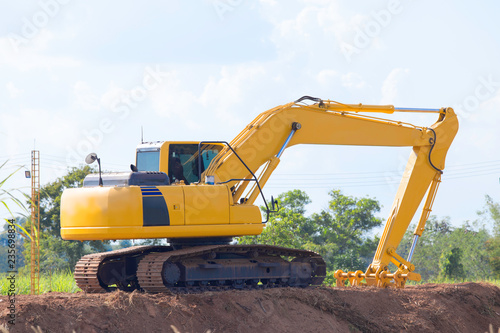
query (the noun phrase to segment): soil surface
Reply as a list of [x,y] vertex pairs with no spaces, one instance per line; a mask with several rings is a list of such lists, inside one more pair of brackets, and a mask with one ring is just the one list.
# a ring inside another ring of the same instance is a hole
[[490,332],[490,323],[496,332],[500,326],[500,288],[486,283],[465,283],[460,284],[432,284],[410,287],[400,290],[369,287],[347,288],[315,288],[299,289],[295,288],[239,291],[210,292],[184,295],[128,293],[118,291],[106,294],[64,293],[49,293],[38,296],[16,295],[16,325],[8,325],[8,296],[0,296],[0,332],[182,332],[279,332],[480,332]]

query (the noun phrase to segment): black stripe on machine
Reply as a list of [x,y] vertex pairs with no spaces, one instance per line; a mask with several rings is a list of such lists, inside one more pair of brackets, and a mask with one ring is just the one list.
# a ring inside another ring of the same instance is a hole
[[149,196],[150,195],[162,195],[162,193],[155,187],[141,187],[141,191],[143,196],[145,195]]
[[159,190],[155,187],[141,187],[141,191],[143,196],[142,200],[143,204],[143,226],[169,226],[170,224],[169,215],[167,205],[164,198]]

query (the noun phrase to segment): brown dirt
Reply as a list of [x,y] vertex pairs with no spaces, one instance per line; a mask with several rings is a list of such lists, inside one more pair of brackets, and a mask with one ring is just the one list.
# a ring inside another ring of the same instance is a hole
[[16,297],[16,326],[7,325],[7,296],[0,296],[0,325],[6,325],[10,332],[34,332],[33,328],[40,327],[42,332],[212,332],[398,332],[487,332],[491,323],[496,330],[500,325],[500,288],[486,283],[440,284],[430,284],[407,288],[403,290],[363,288],[272,289],[266,290],[211,292],[187,295],[150,294],[115,292],[107,294],[84,294],[49,293],[39,296],[20,295]]

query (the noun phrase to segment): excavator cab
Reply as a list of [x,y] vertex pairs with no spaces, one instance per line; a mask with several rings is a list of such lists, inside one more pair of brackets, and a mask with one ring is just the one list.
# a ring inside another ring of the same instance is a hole
[[212,144],[196,142],[151,142],[140,144],[136,150],[136,166],[132,166],[132,172],[119,172],[87,175],[83,183],[83,188],[67,189],[64,193],[62,200],[61,219],[61,234],[64,239],[84,240],[97,239],[176,238],[229,237],[243,235],[259,235],[263,230],[262,217],[259,207],[252,205],[241,205],[233,203],[231,191],[227,184],[213,184],[207,187],[200,181],[200,177],[223,148],[223,144],[217,143]]
[[149,171],[164,172],[168,174],[171,184],[182,181],[186,185],[199,182],[199,175],[204,172],[212,160],[223,148],[223,144],[205,144],[200,147],[201,163],[200,163],[198,154],[199,142],[151,142],[149,143],[143,143],[138,146],[136,152],[136,167],[137,171]]

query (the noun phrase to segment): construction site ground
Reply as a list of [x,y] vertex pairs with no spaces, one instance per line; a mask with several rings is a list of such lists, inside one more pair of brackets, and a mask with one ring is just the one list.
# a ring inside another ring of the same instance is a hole
[[67,293],[49,293],[38,296],[16,295],[16,321],[14,326],[7,324],[8,296],[0,296],[0,327],[9,332],[162,332],[341,332],[489,332],[491,324],[496,333],[500,325],[500,287],[485,283],[463,283],[459,284],[428,284],[400,289],[378,289],[373,287],[341,288],[315,288],[297,289],[237,290],[175,295],[164,293],[160,294],[128,293],[117,291],[105,294]]

